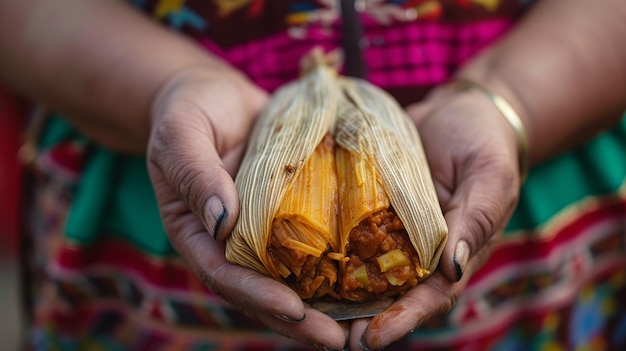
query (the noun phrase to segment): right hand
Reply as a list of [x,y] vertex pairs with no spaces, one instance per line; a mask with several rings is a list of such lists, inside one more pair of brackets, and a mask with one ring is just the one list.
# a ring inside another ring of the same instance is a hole
[[267,95],[237,72],[227,67],[220,71],[195,68],[179,73],[162,86],[153,103],[151,135],[148,146],[148,169],[155,191],[164,227],[174,248],[181,254],[204,285],[249,316],[261,322],[281,334],[304,343],[342,349],[346,341],[346,332],[329,317],[304,305],[301,299],[288,287],[255,271],[227,262],[225,258],[225,241],[236,223],[239,213],[239,199],[233,180],[245,147],[245,142],[254,120],[267,100]]
[[424,101],[407,107],[407,111],[418,127],[437,193],[449,230],[449,237],[436,270],[432,275],[397,299],[387,310],[370,320],[360,320],[353,323],[351,333],[351,350],[377,349],[388,345],[414,330],[433,317],[450,310],[461,296],[470,278],[488,258],[494,245],[501,236],[516,206],[519,196],[521,181],[519,171],[517,136],[507,121],[484,95],[476,91],[454,92],[444,88],[438,90]]

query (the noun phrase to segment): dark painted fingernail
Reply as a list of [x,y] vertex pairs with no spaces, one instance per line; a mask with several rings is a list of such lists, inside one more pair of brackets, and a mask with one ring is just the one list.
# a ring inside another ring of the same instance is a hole
[[381,351],[385,349],[384,347],[376,349],[370,348],[362,338],[359,342],[359,344],[364,351]]
[[212,228],[212,235],[214,239],[217,239],[221,226],[224,224],[228,216],[227,211],[219,197],[213,195],[207,202],[206,208],[207,206],[208,213],[206,221],[207,221],[208,229]]
[[467,264],[469,259],[470,250],[468,245],[466,241],[462,240],[457,243],[455,250],[454,263],[457,277],[457,281],[460,281],[462,278]]
[[286,315],[283,314],[279,316],[280,318],[289,322],[300,322],[306,319],[306,314],[304,314],[301,318],[297,319],[295,319]]

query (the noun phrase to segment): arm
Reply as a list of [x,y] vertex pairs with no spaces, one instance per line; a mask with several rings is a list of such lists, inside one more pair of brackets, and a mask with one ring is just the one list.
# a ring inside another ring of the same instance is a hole
[[[492,247],[504,229],[517,204],[520,186],[517,137],[513,129],[489,100],[481,93],[474,90],[459,92],[443,86],[434,90],[425,101],[408,107],[407,111],[418,125],[449,231],[449,239],[441,258],[438,270],[430,277],[402,296],[386,311],[369,321],[361,320],[352,324],[350,345],[354,349],[378,349],[400,338],[432,317],[449,310],[462,293],[469,279],[489,256]],[[626,1],[608,0],[600,4],[582,0],[545,0],[538,2],[521,23],[498,43],[481,53],[457,73],[459,77],[472,79],[508,100],[521,116],[528,135],[532,162],[538,163],[579,144],[618,121],[626,108]]]
[[528,134],[531,153],[531,162],[537,163],[566,150],[584,141],[618,121],[626,109],[626,3],[619,0],[604,1],[600,4],[582,0],[570,1],[539,1],[529,14],[507,38],[471,62],[457,76],[473,79],[483,84],[504,97],[518,110]]
[[229,66],[206,53],[187,40],[156,25],[122,2],[109,0],[76,1],[0,0],[0,79],[28,97],[38,100],[63,113],[85,134],[104,145],[125,152],[146,153],[148,169],[159,207],[163,225],[173,246],[205,285],[245,313],[284,335],[303,342],[342,348],[345,343],[345,331],[328,317],[303,305],[301,299],[286,286],[258,273],[225,261],[223,239],[228,236],[238,218],[239,200],[232,177],[238,166],[249,130],[256,115],[266,102],[266,94]]
[[201,68],[216,75],[226,75],[244,89],[252,90],[251,85],[239,74],[186,39],[161,27],[121,1],[68,1],[2,0],[0,6],[0,79],[19,92],[65,114],[83,132],[102,144],[124,151],[144,154],[149,134],[149,116],[152,100],[159,88],[169,79],[180,72],[193,68]]

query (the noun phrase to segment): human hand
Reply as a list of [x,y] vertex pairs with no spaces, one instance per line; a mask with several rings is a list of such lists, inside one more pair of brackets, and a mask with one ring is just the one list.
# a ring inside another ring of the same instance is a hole
[[229,235],[239,215],[239,200],[233,180],[254,118],[267,100],[267,95],[238,74],[227,69],[216,71],[196,68],[181,73],[168,81],[155,98],[152,111],[152,131],[148,147],[148,167],[160,210],[163,224],[174,247],[185,259],[202,282],[215,293],[249,316],[261,322],[283,335],[305,343],[342,349],[346,339],[344,330],[330,318],[305,306],[299,297],[285,285],[251,270],[226,262],[224,239]]
[[384,312],[370,320],[359,320],[352,323],[350,338],[351,350],[378,349],[399,339],[434,316],[448,311],[460,296],[471,276],[489,256],[492,246],[504,229],[517,203],[520,185],[517,138],[513,129],[486,97],[477,91],[470,90],[456,93],[444,88],[427,98],[425,102],[409,106],[407,111],[418,126],[439,199],[449,230],[449,237],[437,270],[434,274],[402,296]]

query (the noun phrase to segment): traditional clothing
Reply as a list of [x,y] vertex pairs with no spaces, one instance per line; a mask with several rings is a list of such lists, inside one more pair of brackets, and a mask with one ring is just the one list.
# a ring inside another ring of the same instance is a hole
[[[31,288],[33,319],[28,341],[34,350],[284,350],[305,348],[248,319],[203,286],[171,246],[162,226],[144,158],[123,155],[106,149],[81,136],[60,116],[50,115],[43,130],[31,174],[29,226]],[[619,125],[578,148],[533,168],[521,192],[521,198],[504,236],[451,311],[432,320],[388,349],[411,350],[620,350],[626,343],[626,118]],[[363,30],[361,39],[367,79],[393,94],[403,105],[419,101],[431,87],[446,82],[463,63],[505,33],[526,10],[529,0],[383,0],[358,2]],[[249,76],[251,80],[269,92],[297,77],[299,59],[315,45],[328,50],[341,47],[339,1],[191,0],[131,0],[136,7],[159,22],[190,37]]]

